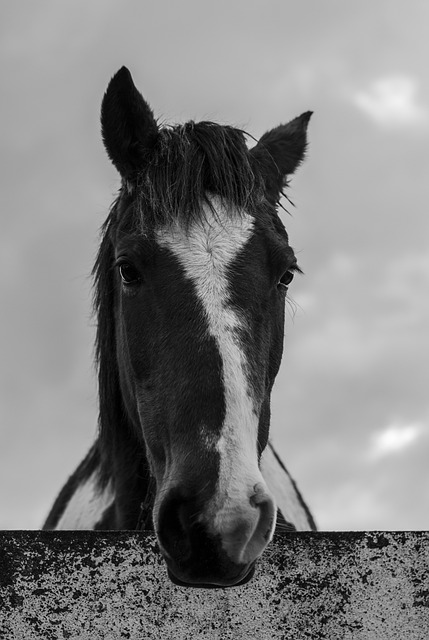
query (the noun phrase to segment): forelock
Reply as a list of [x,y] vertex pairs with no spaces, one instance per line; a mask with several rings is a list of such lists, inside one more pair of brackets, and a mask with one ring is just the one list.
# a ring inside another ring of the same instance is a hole
[[148,163],[138,175],[133,195],[135,199],[142,228],[161,226],[177,221],[187,225],[193,220],[203,215],[204,203],[210,204],[213,195],[218,196],[235,215],[245,211],[252,214],[256,211],[263,201],[264,190],[262,177],[250,154],[246,144],[245,132],[230,126],[224,126],[210,122],[195,123],[191,121],[183,125],[162,128]]

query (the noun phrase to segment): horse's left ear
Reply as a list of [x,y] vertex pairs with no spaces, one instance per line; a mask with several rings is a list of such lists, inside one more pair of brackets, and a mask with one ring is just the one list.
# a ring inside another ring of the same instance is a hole
[[252,156],[257,162],[264,176],[268,196],[271,201],[277,202],[282,189],[286,185],[288,176],[293,174],[304,159],[307,146],[307,127],[313,112],[309,111],[299,116],[288,123],[277,127],[269,131],[262,136],[257,144],[250,152]]
[[123,178],[132,180],[136,173],[144,167],[158,134],[158,128],[152,110],[134,85],[131,74],[126,67],[122,67],[113,77],[108,86],[102,102],[101,111],[101,124],[103,141],[108,155]]

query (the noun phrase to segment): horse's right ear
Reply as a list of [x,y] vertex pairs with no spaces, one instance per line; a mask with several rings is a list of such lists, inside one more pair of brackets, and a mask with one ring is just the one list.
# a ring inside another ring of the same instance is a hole
[[108,86],[102,102],[101,111],[101,126],[104,145],[111,160],[123,178],[131,181],[136,173],[143,168],[158,135],[158,128],[152,110],[134,85],[131,74],[126,67],[122,67],[113,77]]
[[283,188],[287,185],[288,177],[293,174],[304,159],[307,145],[307,128],[312,112],[307,111],[286,124],[278,126],[263,135],[256,146],[252,148],[250,152],[252,157],[258,164],[264,176],[267,196],[273,204],[277,203]]

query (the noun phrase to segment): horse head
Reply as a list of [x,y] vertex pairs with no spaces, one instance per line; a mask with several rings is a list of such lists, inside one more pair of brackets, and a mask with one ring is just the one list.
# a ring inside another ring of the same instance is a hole
[[[98,357],[104,376],[116,376],[123,409],[127,416],[131,446],[144,452],[156,485],[153,509],[153,526],[172,579],[180,584],[226,586],[245,582],[274,533],[277,508],[259,469],[260,456],[268,442],[271,390],[280,364],[283,346],[285,293],[299,267],[276,209],[287,180],[304,158],[309,112],[266,133],[250,151],[243,130],[205,122],[166,127],[158,124],[149,106],[134,85],[129,71],[123,67],[112,79],[104,96],[101,113],[102,133],[106,151],[122,178],[121,190],[107,220],[96,269],[99,320]],[[110,324],[101,316],[110,304]]]

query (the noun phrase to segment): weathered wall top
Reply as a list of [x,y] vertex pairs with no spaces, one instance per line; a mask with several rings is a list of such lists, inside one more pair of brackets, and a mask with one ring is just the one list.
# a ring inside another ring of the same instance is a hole
[[0,532],[0,638],[7,640],[59,639],[118,640],[124,638],[131,640],[239,639],[330,640],[429,640],[429,532],[366,533],[296,533],[277,536],[259,563],[255,577],[248,585],[226,589],[194,589],[175,586],[169,580],[153,536],[143,532]]

